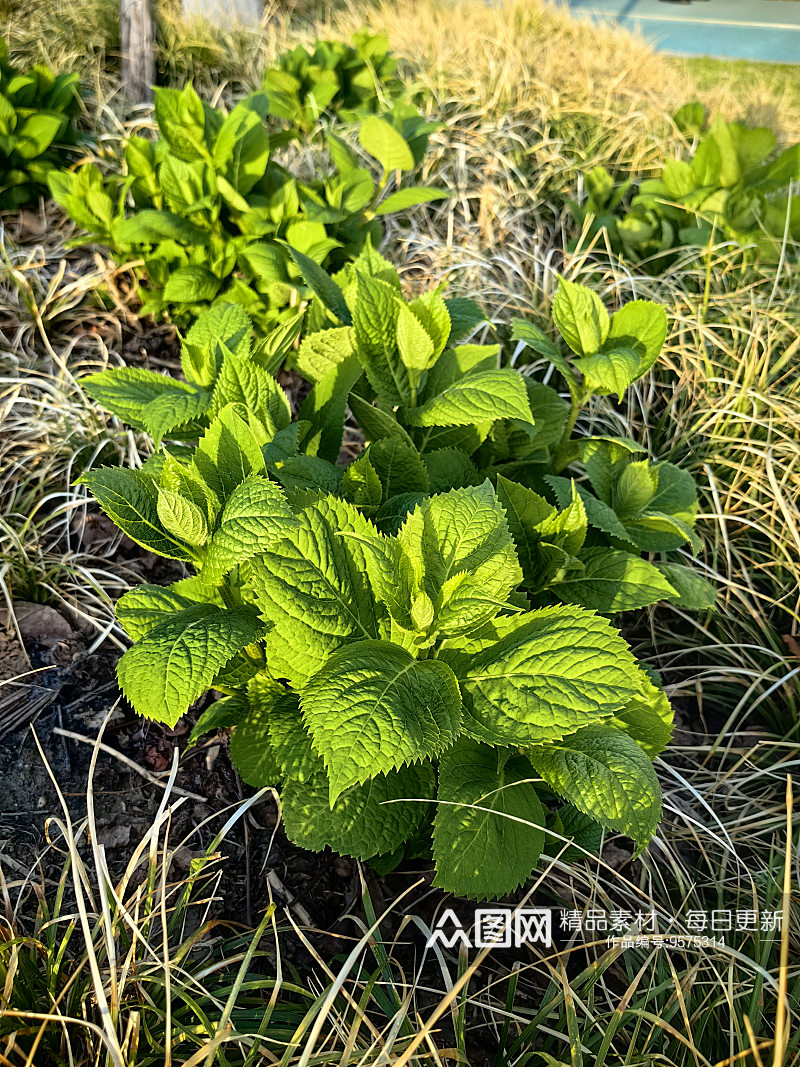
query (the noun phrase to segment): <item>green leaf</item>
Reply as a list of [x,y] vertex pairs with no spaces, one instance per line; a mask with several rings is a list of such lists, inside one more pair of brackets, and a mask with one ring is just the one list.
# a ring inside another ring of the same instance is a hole
[[368,453],[364,452],[346,469],[342,478],[342,491],[346,499],[358,506],[364,514],[371,514],[379,508],[383,499],[383,488],[379,477],[370,460]]
[[397,345],[403,364],[412,371],[425,371],[436,358],[436,354],[433,340],[418,317],[413,312],[402,300],[398,300],[398,312],[396,332]]
[[666,694],[650,680],[645,671],[641,670],[639,674],[639,690],[628,702],[608,723],[630,735],[652,760],[666,747],[672,735],[674,717],[672,708]]
[[380,203],[375,210],[376,216],[382,216],[400,211],[419,204],[431,202],[442,199],[449,198],[452,194],[447,190],[421,186],[416,186],[397,190]]
[[220,280],[208,269],[197,266],[182,266],[171,273],[164,288],[164,301],[180,303],[200,303],[212,300],[216,295],[220,287]]
[[120,624],[131,639],[135,641],[142,637],[167,617],[192,605],[195,601],[170,587],[143,584],[132,589],[119,599],[115,607],[115,615]]
[[167,558],[188,561],[194,559],[194,553],[176,539],[164,526],[158,516],[158,492],[155,482],[143,472],[124,468],[112,467],[88,472],[81,480],[94,495],[103,511],[135,542],[150,551]]
[[282,776],[290,778],[297,782],[302,782],[324,772],[321,758],[313,751],[311,738],[303,723],[297,694],[276,683],[264,675],[258,675],[251,680],[248,686],[250,704],[259,710],[267,724],[270,744]]
[[251,429],[236,411],[235,405],[229,405],[220,411],[200,441],[193,457],[193,466],[204,481],[223,503],[235,488],[252,474],[264,472],[265,466],[261,448]]
[[458,685],[450,667],[436,660],[417,661],[407,651],[386,641],[362,641],[333,654],[320,672],[310,679],[301,692],[301,704],[305,723],[312,736],[315,749],[322,755],[330,780],[331,805],[350,785],[361,784],[376,775],[422,759],[436,757],[454,741],[460,724],[461,704]]
[[440,760],[438,801],[434,823],[433,848],[436,863],[435,886],[462,896],[496,899],[517,889],[530,875],[538,860],[544,841],[545,815],[533,784],[530,766],[524,758],[511,758],[498,770],[497,753],[488,746],[463,738]]
[[576,604],[606,614],[638,609],[661,601],[675,598],[675,590],[655,565],[637,556],[607,547],[598,547],[585,550],[580,557],[584,569],[571,573],[551,587],[551,592],[563,602]]
[[326,376],[329,372],[352,356],[355,350],[353,332],[352,328],[346,326],[321,331],[306,337],[301,344],[296,359],[297,370],[310,381],[316,383]]
[[287,397],[273,376],[249,359],[242,359],[229,352],[225,357],[213,392],[213,409],[215,413],[221,410],[229,404],[239,404],[273,432],[287,427],[291,421],[291,411]]
[[460,658],[457,650],[439,657],[451,663],[461,686],[464,711],[464,728],[471,736],[495,745],[525,745],[562,737],[585,725],[604,719],[622,708],[638,689],[637,664],[625,641],[607,621],[581,608],[555,605],[509,621],[506,634],[475,655]]
[[450,341],[455,342],[467,337],[476,327],[487,321],[485,314],[477,303],[465,297],[451,297],[443,299],[451,321],[451,328]]
[[299,525],[280,487],[262,476],[251,475],[234,489],[226,503],[207,549],[206,559],[201,574],[207,584],[218,584],[222,578],[233,566],[251,559],[266,548],[277,544],[282,538],[289,537]]
[[116,415],[123,421],[138,429],[145,429],[144,412],[148,405],[160,397],[167,397],[169,402],[177,404],[185,397],[192,397],[195,393],[190,386],[160,374],[138,367],[121,367],[106,370],[86,377],[79,380],[81,388],[102,407]]
[[645,460],[631,462],[625,467],[613,489],[613,498],[614,510],[623,521],[642,512],[652,501],[658,486],[658,470]]
[[657,563],[656,566],[673,589],[675,594],[665,598],[688,611],[714,610],[716,604],[716,590],[713,584],[704,578],[696,571],[681,564],[669,563]]
[[356,277],[356,299],[353,312],[353,323],[356,348],[370,383],[380,399],[391,406],[402,403],[410,398],[410,388],[407,371],[397,353],[397,328],[400,309],[403,305],[397,298],[395,289],[390,283],[359,273]]
[[556,344],[538,327],[533,324],[521,319],[513,319],[512,324],[512,340],[521,341],[535,352],[553,364],[564,378],[571,390],[575,384],[575,377],[573,369]]
[[430,498],[410,514],[398,535],[410,558],[420,563],[424,574],[424,587],[432,601],[436,602],[447,582],[462,573],[468,575],[490,600],[504,602],[510,592],[520,581],[521,573],[504,513],[489,482],[485,481],[482,485],[457,489]]
[[236,693],[215,701],[202,712],[192,729],[186,747],[192,747],[204,734],[236,726],[246,717],[249,711],[249,707],[245,694]]
[[397,170],[409,171],[414,169],[415,164],[413,155],[407,142],[396,129],[383,119],[370,115],[364,121],[359,129],[358,139],[361,146],[381,164],[386,172]]
[[311,258],[297,249],[288,246],[289,251],[306,283],[320,300],[334,315],[340,322],[347,326],[352,325],[352,317],[342,291],[327,272]]
[[598,352],[603,345],[610,330],[610,321],[607,311],[598,296],[590,289],[561,277],[552,305],[552,313],[553,319],[561,335],[574,353],[579,356],[586,357]]
[[269,729],[273,709],[267,701],[249,698],[247,712],[237,723],[230,740],[230,756],[243,780],[256,789],[269,786],[277,787],[282,776],[279,762],[270,742]]
[[175,537],[195,548],[200,548],[208,541],[209,529],[204,511],[191,500],[171,490],[158,487],[157,510],[158,517],[166,530]]
[[616,395],[620,401],[627,389],[637,377],[641,357],[632,349],[616,348],[611,350],[596,353],[587,357],[576,360],[575,364],[583,376],[585,389],[596,395]]
[[196,604],[177,613],[154,627],[122,656],[117,671],[121,690],[139,714],[174,726],[189,707],[211,684],[217,674],[243,647],[261,640],[265,630],[252,607],[224,609],[208,604]]
[[157,445],[164,436],[176,430],[182,430],[190,426],[193,421],[204,415],[211,405],[212,397],[210,393],[202,388],[191,392],[165,392],[147,403],[142,412],[142,421]]
[[650,840],[661,818],[661,795],[658,781],[649,759],[638,744],[625,733],[609,726],[589,726],[557,743],[531,749],[528,753],[532,763],[550,787],[569,801],[572,805],[610,829],[621,831],[642,847]]
[[515,418],[531,424],[533,420],[524,381],[518,373],[509,369],[475,371],[455,383],[441,393],[409,413],[409,421],[412,425],[424,427],[441,426],[459,426],[500,419]]
[[386,500],[401,493],[410,492],[429,493],[428,476],[422,458],[414,446],[405,442],[402,438],[392,436],[376,441],[369,445],[366,453],[383,487],[383,499]]
[[423,454],[422,458],[428,475],[431,495],[446,492],[454,488],[460,488],[472,485],[479,485],[483,480],[475,465],[466,453],[456,448],[444,448]]
[[656,362],[666,340],[667,328],[667,315],[664,306],[649,301],[633,300],[624,305],[613,315],[606,341],[606,347],[628,349],[634,350],[641,357],[637,371],[637,377],[641,376]]
[[301,405],[297,417],[309,424],[303,448],[310,455],[316,455],[335,463],[341,451],[347,403],[352,389],[362,375],[361,363],[353,353],[332,368],[319,379]]
[[275,624],[267,639],[268,662],[276,676],[288,678],[297,689],[322,667],[331,653],[352,639],[376,639],[382,636],[379,624],[382,613],[371,593],[363,554],[358,545],[337,534],[341,531],[351,531],[367,538],[374,536],[375,528],[351,505],[335,498],[308,494],[309,500],[297,513],[300,529],[274,546],[267,546],[252,562],[252,582],[257,604],[266,618]]
[[349,406],[368,440],[373,442],[388,437],[398,437],[414,449],[413,442],[392,411],[372,404],[354,393],[349,397]]
[[187,380],[206,387],[213,386],[222,364],[223,352],[220,342],[231,352],[242,355],[249,347],[249,340],[252,330],[252,324],[244,308],[237,304],[225,303],[206,309],[191,326],[181,347],[181,366]]
[[429,764],[408,766],[372,779],[363,785],[353,787],[340,796],[331,809],[329,801],[329,784],[324,769],[312,778],[300,782],[288,779],[282,791],[282,812],[288,838],[304,848],[319,850],[327,846],[340,853],[366,859],[374,855],[391,852],[412,836],[424,819],[435,788],[435,775]]

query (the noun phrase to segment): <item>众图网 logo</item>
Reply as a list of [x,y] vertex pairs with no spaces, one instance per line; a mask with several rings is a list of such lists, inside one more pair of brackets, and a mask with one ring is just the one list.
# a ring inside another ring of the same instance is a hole
[[448,948],[458,945],[477,948],[504,947],[520,947],[526,944],[537,944],[547,947],[552,947],[552,915],[550,909],[523,908],[476,908],[474,925],[467,930],[452,909],[445,909],[427,940],[428,946],[438,943]]

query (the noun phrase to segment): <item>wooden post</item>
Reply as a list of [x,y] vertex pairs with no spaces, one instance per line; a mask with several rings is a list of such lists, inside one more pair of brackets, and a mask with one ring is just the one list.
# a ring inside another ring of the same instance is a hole
[[151,0],[120,0],[121,79],[124,92],[131,104],[150,103],[154,100],[153,90],[156,74],[155,25]]

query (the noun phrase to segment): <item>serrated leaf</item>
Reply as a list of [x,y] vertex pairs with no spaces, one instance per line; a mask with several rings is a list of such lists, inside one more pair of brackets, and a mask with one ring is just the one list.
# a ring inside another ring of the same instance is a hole
[[350,409],[364,432],[366,439],[373,442],[388,437],[398,437],[414,449],[413,442],[405,429],[401,426],[393,412],[379,406],[375,406],[353,392],[349,398]]
[[325,270],[311,258],[297,249],[289,247],[289,251],[302,275],[303,279],[321,301],[334,315],[340,322],[347,326],[352,325],[351,314],[344,297],[342,291]]
[[581,727],[615,714],[638,690],[637,664],[625,641],[607,621],[581,608],[557,605],[532,612],[512,621],[510,632],[475,655],[460,658],[455,650],[439,657],[451,663],[461,686],[464,711],[464,729],[472,736],[492,744],[522,745],[560,738]]
[[210,541],[201,575],[206,584],[218,584],[222,578],[233,566],[245,562],[292,533],[299,525],[280,487],[262,476],[252,475],[235,488],[226,502]]
[[177,403],[185,397],[192,397],[194,393],[191,387],[160,374],[138,367],[122,367],[106,370],[80,379],[80,387],[102,407],[116,415],[123,421],[138,429],[147,429],[142,415],[146,407],[159,397],[168,396],[171,402]]
[[487,481],[480,486],[457,489],[428,499],[410,514],[398,535],[410,558],[420,563],[424,576],[424,588],[435,604],[446,582],[462,572],[471,576],[487,598],[503,603],[522,577],[503,509],[498,502],[491,484]]
[[337,366],[354,354],[354,340],[352,327],[345,326],[321,331],[307,336],[300,345],[296,360],[297,369],[305,378],[314,383],[318,382]]
[[464,297],[449,297],[444,299],[444,303],[447,309],[451,322],[450,341],[455,342],[461,340],[471,333],[477,326],[486,321],[486,315],[476,302]]
[[562,375],[571,391],[575,389],[576,383],[574,370],[557,345],[538,327],[533,324],[520,319],[513,319],[512,324],[512,340],[521,341],[539,355],[548,360]]
[[170,432],[187,427],[209,410],[212,400],[211,394],[202,388],[195,391],[177,394],[165,393],[148,402],[142,410],[142,422],[157,444]]
[[195,555],[165,529],[158,516],[158,489],[153,479],[141,471],[115,467],[89,471],[82,479],[96,499],[102,509],[133,541],[152,552],[168,558],[191,562]]
[[496,899],[517,889],[530,875],[538,860],[544,841],[545,815],[534,786],[529,763],[520,757],[509,759],[498,772],[497,753],[488,746],[463,738],[440,760],[438,801],[434,823],[433,847],[436,864],[435,886],[462,896]]
[[483,480],[475,465],[466,453],[456,448],[444,448],[425,453],[422,457],[428,476],[431,494],[436,494],[449,491],[451,489],[480,484]]
[[206,388],[212,386],[218,374],[222,359],[219,342],[232,352],[238,355],[248,344],[253,325],[241,305],[225,303],[206,309],[191,326],[181,347],[181,365],[186,379]]
[[287,835],[294,842],[306,848],[318,850],[328,846],[339,853],[365,859],[377,854],[391,852],[412,836],[424,819],[435,788],[435,775],[429,764],[408,766],[372,779],[363,785],[353,787],[343,794],[331,808],[329,801],[329,782],[324,770],[302,783],[288,778],[282,792],[282,812]]
[[552,313],[553,319],[560,333],[572,351],[578,356],[587,357],[599,351],[605,341],[610,329],[610,319],[602,302],[594,291],[586,287],[561,278],[552,305]]
[[277,763],[281,776],[290,778],[297,782],[303,782],[324,771],[322,760],[313,750],[310,736],[303,723],[297,694],[261,674],[253,678],[248,685],[248,696],[250,704],[257,712],[261,720],[266,723],[271,751]]
[[248,709],[245,715],[240,718],[231,736],[230,745],[230,756],[240,775],[246,783],[256,788],[279,785],[282,775],[280,765],[271,745],[269,731],[272,709],[266,702],[247,698]]
[[520,375],[509,369],[474,371],[409,413],[409,421],[412,425],[424,427],[435,426],[460,426],[499,419],[516,418],[528,423],[534,423],[524,382]]
[[636,376],[640,377],[655,363],[664,345],[667,331],[667,314],[663,305],[643,300],[633,300],[624,305],[612,316],[610,328],[605,343],[607,347],[631,349],[639,355],[639,363]]
[[170,587],[143,584],[132,589],[118,600],[115,607],[115,615],[120,624],[131,639],[135,641],[142,637],[167,617],[192,605],[195,601]]
[[672,735],[674,714],[669,701],[662,689],[654,684],[642,669],[639,673],[639,688],[635,696],[630,699],[623,708],[607,722],[630,735],[652,760],[666,747]]
[[410,397],[410,386],[407,372],[397,352],[397,325],[401,304],[398,300],[395,288],[390,284],[378,278],[356,274],[356,300],[353,311],[353,324],[356,349],[370,383],[380,399],[391,406],[407,402]]
[[286,395],[272,375],[248,359],[242,359],[229,352],[224,359],[213,393],[213,412],[219,412],[230,404],[240,404],[274,433],[287,427],[291,421],[291,410]]
[[666,598],[672,603],[677,604],[686,610],[695,611],[711,610],[715,608],[717,594],[714,585],[693,569],[680,564],[658,562],[656,566],[675,591],[675,595]]
[[340,531],[351,531],[367,537],[374,535],[375,528],[350,504],[332,497],[316,496],[297,513],[299,528],[291,537],[265,549],[252,563],[252,582],[258,606],[275,627],[268,636],[267,649],[268,661],[278,677],[287,677],[297,689],[322,667],[330,654],[351,639],[376,639],[383,636],[378,623],[383,611],[376,605],[370,589],[365,561],[358,545],[336,534]]
[[210,685],[217,673],[244,647],[261,639],[265,629],[253,607],[243,607],[229,610],[206,604],[196,604],[177,613],[154,627],[122,656],[117,671],[121,690],[139,714],[174,726],[189,707]]
[[329,776],[331,805],[350,785],[361,784],[376,775],[422,759],[436,757],[455,740],[460,721],[461,705],[458,685],[450,667],[435,660],[416,660],[405,650],[386,641],[362,641],[333,654],[320,672],[310,679],[300,693],[304,722],[312,735],[315,749],[322,755]]
[[367,449],[366,453],[383,487],[383,499],[387,500],[403,492],[413,492],[428,493],[429,487],[427,472],[421,457],[414,446],[406,443],[402,438],[393,436],[374,441]]
[[575,364],[584,377],[584,388],[595,395],[616,395],[620,401],[628,387],[637,378],[640,356],[633,349],[615,348],[607,351],[598,352],[584,358],[576,359]]
[[171,490],[158,487],[157,510],[158,516],[165,529],[176,538],[195,548],[201,548],[209,538],[209,528],[205,514],[192,500]]
[[579,605],[606,614],[637,609],[675,597],[675,590],[655,565],[637,556],[607,547],[589,548],[580,554],[583,570],[570,574],[551,586],[551,592],[562,601]]
[[622,521],[638,514],[650,504],[656,492],[658,484],[658,470],[646,460],[631,462],[625,467],[613,489],[613,503],[614,509]]
[[356,355],[350,354],[346,359],[331,368],[324,376],[319,379],[301,405],[297,417],[309,423],[304,443],[306,454],[319,456],[332,462],[338,459],[342,444],[347,403],[351,390],[362,375],[362,367]]
[[564,797],[574,806],[610,829],[621,831],[641,846],[650,840],[661,818],[661,795],[657,777],[647,756],[638,744],[624,732],[608,726],[589,726],[559,742],[529,750],[528,754],[534,766],[551,788]]
[[163,297],[165,301],[179,303],[202,303],[212,300],[216,295],[220,287],[221,282],[210,270],[197,266],[182,266],[173,271],[170,275],[163,290]]
[[249,707],[246,696],[241,693],[236,693],[213,702],[199,717],[192,729],[186,747],[192,747],[205,733],[236,726],[246,717],[249,711]]
[[405,302],[398,300],[398,313],[396,331],[397,347],[403,364],[411,370],[421,372],[427,369],[436,358],[434,342],[422,323]]
[[258,441],[249,426],[238,413],[235,405],[228,405],[219,412],[199,442],[193,457],[193,466],[202,479],[223,503],[228,498],[235,488],[251,475],[263,472],[265,467],[262,451]]
[[346,499],[358,506],[364,514],[371,514],[379,508],[383,498],[383,488],[379,477],[371,462],[368,453],[364,452],[347,467],[342,478],[342,491]]

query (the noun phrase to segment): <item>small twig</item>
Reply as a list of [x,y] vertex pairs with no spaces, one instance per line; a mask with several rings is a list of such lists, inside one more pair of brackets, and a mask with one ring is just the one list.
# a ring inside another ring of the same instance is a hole
[[[105,743],[100,743],[98,748],[120,761],[153,784],[165,790],[168,786],[155,776],[131,759]],[[54,727],[52,731],[54,734],[91,745],[97,745],[96,740],[59,727]],[[172,791],[177,794],[207,804],[208,798],[173,785]]]
[[303,925],[312,928],[314,924],[307,910],[297,900],[293,893],[284,886],[274,869],[270,869],[267,873],[267,880],[270,886],[286,901],[287,905],[297,916]]

